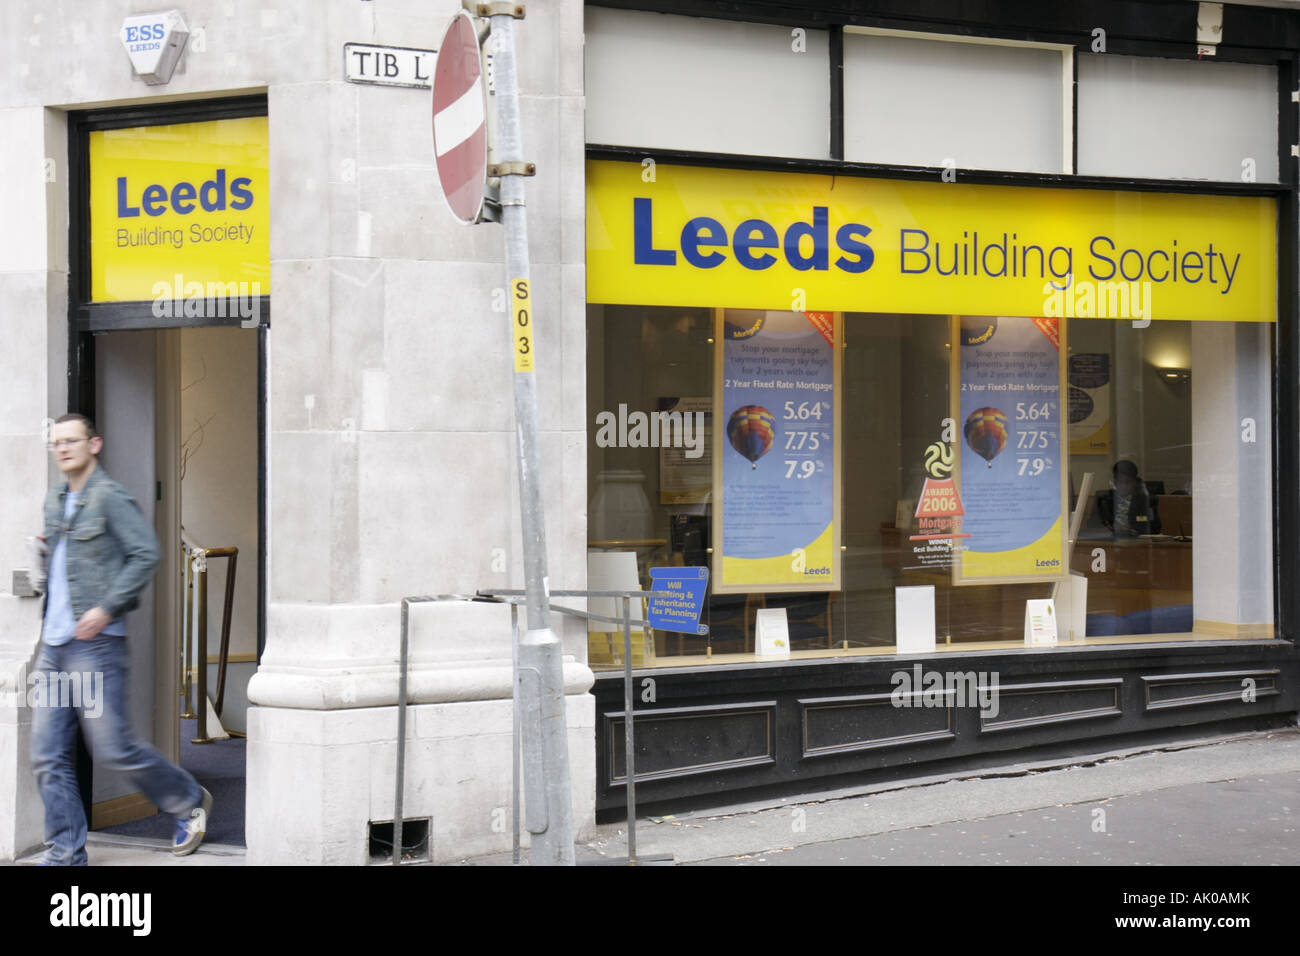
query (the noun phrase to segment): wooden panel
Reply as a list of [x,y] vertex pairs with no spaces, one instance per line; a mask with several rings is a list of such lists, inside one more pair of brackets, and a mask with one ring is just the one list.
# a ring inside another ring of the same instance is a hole
[[160,811],[140,793],[134,793],[93,804],[91,813],[92,817],[90,829],[95,830],[116,826],[156,815]]
[[[1167,540],[1157,541],[1139,538],[1085,538],[1075,542],[1072,567],[1088,577],[1088,612],[1119,617],[1141,611],[1192,604],[1192,542]],[[1106,572],[1092,571],[1092,550],[1102,548],[1106,557]]]

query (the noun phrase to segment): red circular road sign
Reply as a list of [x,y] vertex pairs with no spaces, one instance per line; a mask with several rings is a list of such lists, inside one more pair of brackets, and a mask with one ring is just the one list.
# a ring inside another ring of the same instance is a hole
[[485,97],[478,40],[473,21],[466,11],[462,11],[450,22],[437,53],[432,88],[433,137],[436,165],[444,196],[451,211],[463,223],[470,224],[478,221],[482,206],[487,163],[487,142]]

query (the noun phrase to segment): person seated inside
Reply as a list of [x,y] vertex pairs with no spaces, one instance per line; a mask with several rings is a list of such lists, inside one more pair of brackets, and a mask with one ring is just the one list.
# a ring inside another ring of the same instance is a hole
[[1102,524],[1116,537],[1130,537],[1148,534],[1160,534],[1161,523],[1157,511],[1156,500],[1140,477],[1135,463],[1124,458],[1113,464],[1111,490],[1097,493],[1097,514]]

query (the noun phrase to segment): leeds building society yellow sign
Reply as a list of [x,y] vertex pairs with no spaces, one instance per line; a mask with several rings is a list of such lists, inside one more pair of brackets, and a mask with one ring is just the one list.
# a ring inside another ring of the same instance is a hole
[[980,185],[630,163],[595,160],[587,164],[587,249],[588,299],[599,303],[737,308],[1155,320],[1275,321],[1276,314],[1276,201],[1270,198]]
[[89,137],[91,266],[91,301],[194,301],[270,294],[267,120],[265,116],[92,132]]

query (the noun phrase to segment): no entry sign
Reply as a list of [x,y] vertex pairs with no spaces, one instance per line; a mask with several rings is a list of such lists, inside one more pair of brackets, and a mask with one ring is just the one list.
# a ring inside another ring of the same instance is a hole
[[453,18],[438,49],[434,72],[432,106],[435,161],[444,196],[452,213],[464,224],[478,222],[483,203],[483,189],[486,178],[487,144],[485,97],[478,40],[474,24],[468,13],[462,11]]

